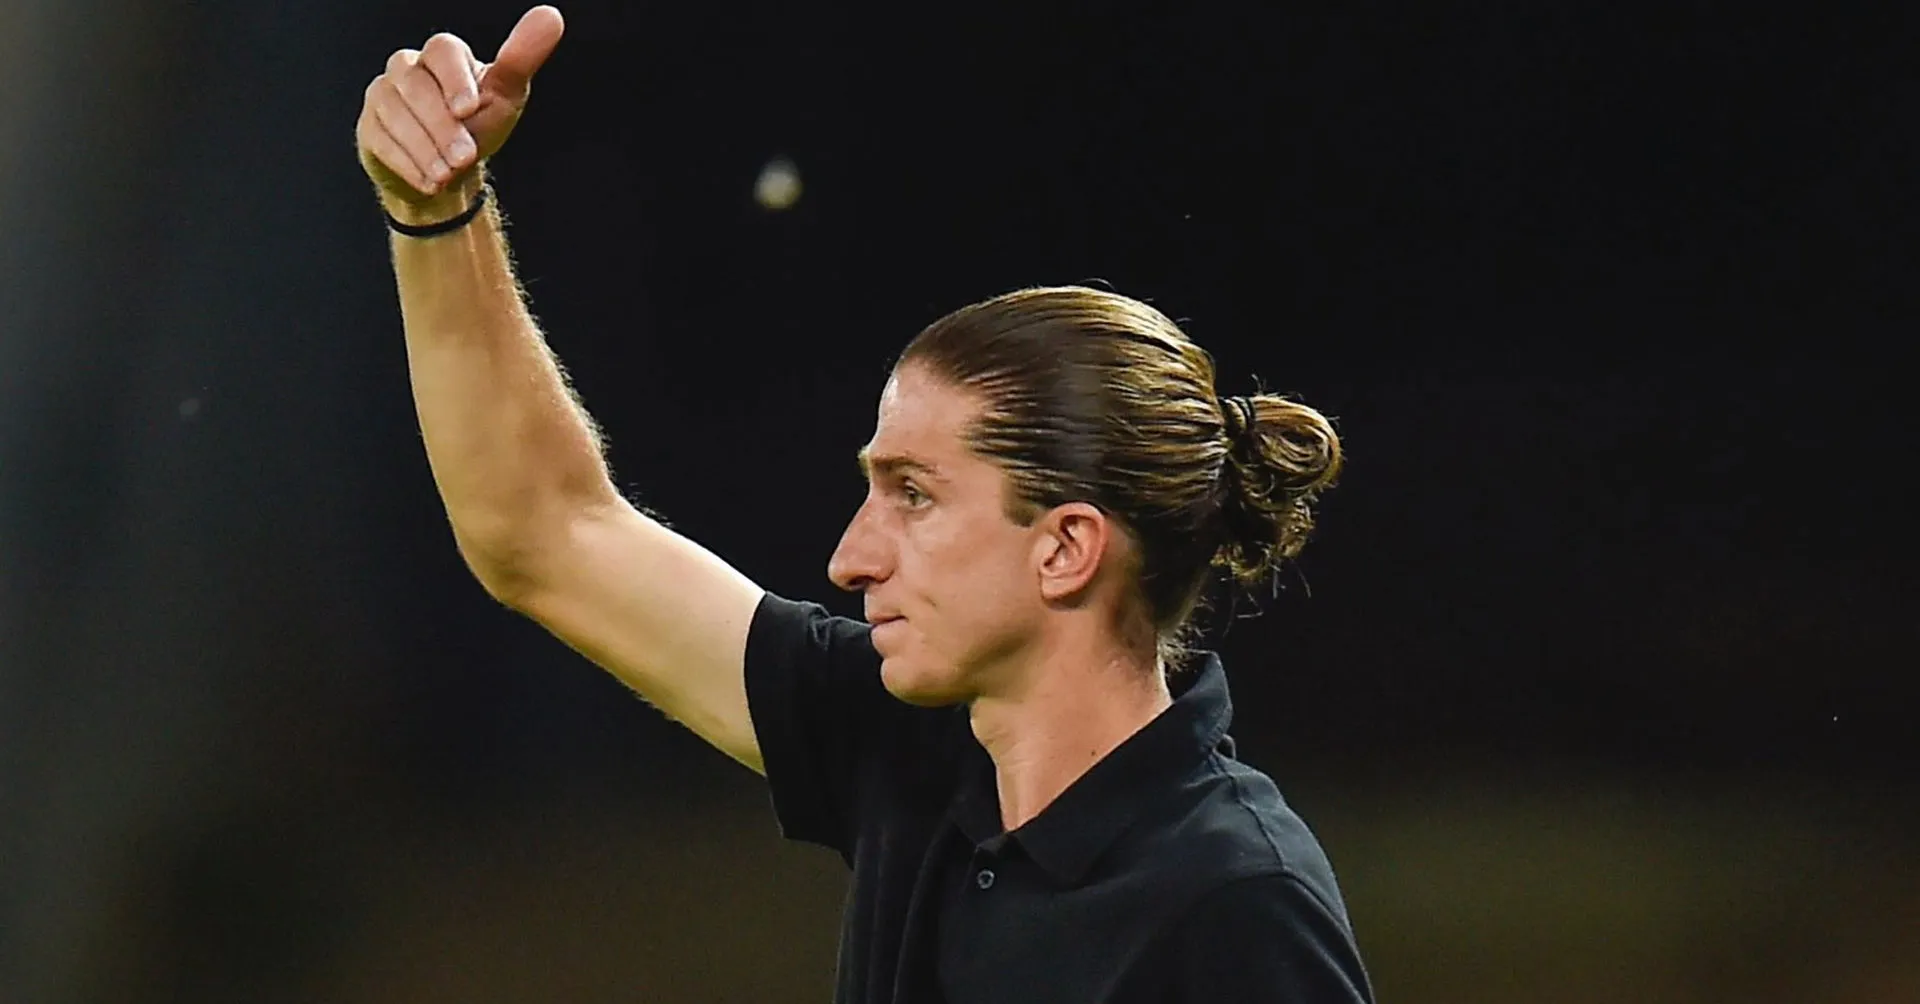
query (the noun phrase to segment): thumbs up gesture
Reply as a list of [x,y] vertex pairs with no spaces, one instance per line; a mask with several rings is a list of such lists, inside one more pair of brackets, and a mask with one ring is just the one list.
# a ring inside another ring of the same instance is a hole
[[560,12],[551,6],[536,6],[523,15],[490,64],[480,62],[466,43],[452,34],[435,34],[420,50],[402,49],[390,56],[384,71],[369,84],[356,130],[361,164],[383,195],[407,203],[424,203],[453,186],[504,145],[526,105],[532,77],[556,48],[565,27]]

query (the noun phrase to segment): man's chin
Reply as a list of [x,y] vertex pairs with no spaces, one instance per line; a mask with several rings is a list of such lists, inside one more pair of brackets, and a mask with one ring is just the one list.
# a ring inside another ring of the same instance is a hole
[[885,658],[882,662],[881,675],[884,688],[895,698],[910,705],[932,708],[943,707],[963,703],[968,696],[955,685],[949,674],[935,671],[899,658]]

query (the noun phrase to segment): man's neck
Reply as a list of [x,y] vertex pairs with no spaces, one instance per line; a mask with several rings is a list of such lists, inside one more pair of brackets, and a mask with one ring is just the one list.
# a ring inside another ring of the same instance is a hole
[[1164,676],[1151,656],[1066,646],[1036,658],[1018,692],[1004,696],[983,695],[972,702],[970,712],[973,732],[994,761],[1003,828],[1010,831],[1031,820],[1089,769],[1173,703]]

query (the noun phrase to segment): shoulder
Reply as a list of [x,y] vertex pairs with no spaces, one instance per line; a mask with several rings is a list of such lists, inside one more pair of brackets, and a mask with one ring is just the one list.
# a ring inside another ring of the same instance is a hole
[[1171,923],[1172,928],[1183,929],[1190,940],[1195,930],[1214,930],[1231,927],[1236,932],[1265,935],[1312,929],[1329,924],[1342,931],[1346,927],[1326,900],[1296,876],[1282,871],[1267,871],[1242,875],[1217,883],[1196,896]]
[[1370,982],[1349,928],[1324,899],[1295,876],[1275,871],[1242,876],[1218,885],[1199,897],[1160,934],[1157,964],[1180,1000],[1237,1001],[1311,1001],[1332,1004],[1365,1004],[1373,999]]
[[1247,881],[1249,890],[1271,889],[1280,878],[1298,885],[1324,904],[1344,926],[1346,912],[1330,860],[1314,831],[1286,800],[1268,775],[1232,757],[1212,754],[1197,769],[1186,788],[1185,821],[1179,826],[1182,858],[1206,863],[1194,893],[1204,898]]
[[1314,929],[1332,921],[1332,927],[1344,930],[1344,924],[1337,920],[1325,901],[1294,875],[1283,872],[1261,872],[1235,876],[1199,894],[1173,922],[1172,928],[1180,930],[1186,942],[1231,930],[1236,937],[1255,937],[1259,939]]

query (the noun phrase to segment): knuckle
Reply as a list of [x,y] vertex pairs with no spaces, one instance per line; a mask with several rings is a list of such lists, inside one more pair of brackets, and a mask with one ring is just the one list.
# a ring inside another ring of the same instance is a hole
[[456,53],[464,48],[464,44],[459,37],[449,32],[442,31],[431,36],[423,46],[423,52],[441,53],[448,54]]
[[397,100],[402,100],[392,80],[384,77],[375,81],[369,89],[367,105],[374,110],[376,114],[381,116],[381,121],[385,122],[386,108]]
[[416,77],[410,75],[395,83],[400,104],[412,109],[417,113],[426,110],[426,101],[428,94]]
[[406,92],[406,104],[415,117],[428,132],[436,133],[455,120],[447,100],[439,86],[430,79],[413,81]]
[[362,115],[356,126],[356,131],[364,143],[372,144],[388,136],[389,132],[384,123],[375,113],[370,111]]
[[388,75],[394,75],[414,65],[418,58],[419,54],[417,50],[402,48],[394,51],[389,57],[386,64]]
[[416,106],[439,95],[440,90],[431,73],[423,66],[417,66],[411,68],[400,81],[400,90]]
[[[382,106],[375,106],[376,123],[384,132],[398,140],[406,134],[404,126],[408,121],[408,117],[403,115],[396,115],[388,109]],[[396,127],[396,121],[402,124]]]

